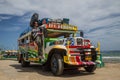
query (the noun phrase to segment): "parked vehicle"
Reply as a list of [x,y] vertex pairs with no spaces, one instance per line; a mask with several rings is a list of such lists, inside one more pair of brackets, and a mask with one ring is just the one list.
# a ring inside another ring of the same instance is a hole
[[[96,65],[97,53],[96,48],[91,44],[90,40],[83,37],[83,32],[79,30],[78,31],[78,27],[73,25],[70,25],[68,21],[66,22],[68,23],[60,22],[60,19],[57,23],[57,21],[52,22],[48,22],[45,24],[40,25],[38,28],[42,26],[44,26],[45,32],[43,30],[42,47],[43,58],[40,58],[38,52],[38,46],[35,42],[35,41],[31,39],[32,29],[30,29],[30,28],[25,31],[21,33],[20,37],[18,39],[19,53],[18,60],[24,68],[30,65],[30,62],[33,62],[38,63],[44,67],[45,69],[49,69],[51,70],[53,74],[57,76],[62,74],[64,70],[64,69],[73,68],[77,68],[84,67],[87,72],[92,72],[96,69]],[[38,41],[41,39],[39,38],[41,37],[37,36]]]

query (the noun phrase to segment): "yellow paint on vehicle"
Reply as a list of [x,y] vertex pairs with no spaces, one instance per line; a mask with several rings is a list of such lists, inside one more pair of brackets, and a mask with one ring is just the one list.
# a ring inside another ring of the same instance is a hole
[[30,58],[27,60],[34,61],[39,61],[39,58]]

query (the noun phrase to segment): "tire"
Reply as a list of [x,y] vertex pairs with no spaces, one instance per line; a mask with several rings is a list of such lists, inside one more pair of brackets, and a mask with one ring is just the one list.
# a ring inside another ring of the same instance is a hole
[[61,75],[63,73],[64,67],[62,56],[61,56],[58,54],[53,54],[51,60],[50,65],[51,63],[51,70],[54,75],[57,76]]
[[30,64],[30,62],[26,62],[23,57],[23,54],[21,57],[21,66],[24,67],[28,67]]
[[18,60],[18,63],[21,63],[21,60]]
[[21,61],[18,56],[17,59],[18,63],[21,63]]
[[20,55],[17,57],[18,63],[21,63],[21,56],[23,55]]
[[91,65],[93,66],[88,66],[83,68],[88,72],[94,72],[95,71],[97,66],[95,65]]
[[91,51],[92,55],[92,60],[94,63],[97,59],[97,53],[94,48],[90,50],[93,50]]
[[21,61],[21,66],[24,67],[28,67],[30,64],[30,62],[23,61],[25,60],[23,58]]

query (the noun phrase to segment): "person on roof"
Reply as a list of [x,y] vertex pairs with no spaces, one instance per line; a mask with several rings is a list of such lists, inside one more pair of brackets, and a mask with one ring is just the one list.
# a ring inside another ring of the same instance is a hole
[[42,52],[43,46],[43,30],[39,22],[38,17],[39,17],[37,13],[34,13],[31,18],[30,25],[32,28],[31,36],[31,40],[35,42],[36,45],[37,43],[38,49],[38,54],[40,59],[44,58],[43,57],[43,50]]
[[43,37],[42,27],[41,29],[38,23],[38,21],[35,21],[34,24],[34,26],[31,33],[32,34],[33,42],[34,40],[38,47],[38,52],[39,58],[43,58],[43,50],[42,52],[43,46],[43,39],[42,35]]

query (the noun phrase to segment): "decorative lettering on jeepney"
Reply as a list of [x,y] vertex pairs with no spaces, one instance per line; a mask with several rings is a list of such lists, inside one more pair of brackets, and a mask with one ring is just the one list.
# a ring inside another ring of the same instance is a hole
[[48,23],[50,24],[46,24],[46,28],[51,29],[66,30],[77,31],[77,26],[66,24],[62,24],[52,23]]

